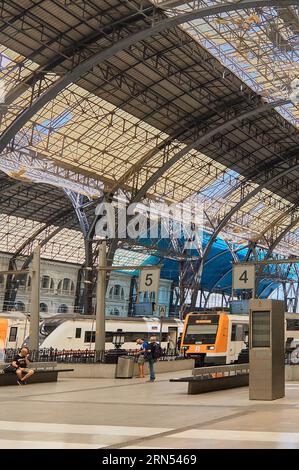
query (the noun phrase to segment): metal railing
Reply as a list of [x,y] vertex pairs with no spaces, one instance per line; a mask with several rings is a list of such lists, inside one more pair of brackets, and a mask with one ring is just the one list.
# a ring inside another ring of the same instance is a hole
[[[41,348],[43,349],[30,351],[29,358],[31,362],[41,361],[46,362],[69,363],[117,363],[117,357],[127,355],[136,356],[136,362],[139,357],[135,354],[139,349],[114,349],[102,351],[89,350],[62,350],[51,348]],[[176,349],[168,349],[164,348],[162,354],[158,361],[183,360],[187,358],[183,355],[180,355]],[[12,362],[14,358],[18,353],[20,349],[4,349],[4,358],[5,362]]]

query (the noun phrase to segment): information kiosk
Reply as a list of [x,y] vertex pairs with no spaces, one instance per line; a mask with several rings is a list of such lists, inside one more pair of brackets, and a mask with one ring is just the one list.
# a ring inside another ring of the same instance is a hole
[[250,301],[250,339],[249,362],[249,399],[256,400],[272,400],[284,397],[285,393],[285,380],[284,349],[285,337],[284,330],[284,302],[276,300],[262,300],[254,299]]

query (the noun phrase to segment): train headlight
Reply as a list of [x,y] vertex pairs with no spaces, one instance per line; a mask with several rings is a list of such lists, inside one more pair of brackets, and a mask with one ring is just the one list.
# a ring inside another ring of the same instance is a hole
[[213,350],[216,348],[213,346],[207,346],[207,350]]

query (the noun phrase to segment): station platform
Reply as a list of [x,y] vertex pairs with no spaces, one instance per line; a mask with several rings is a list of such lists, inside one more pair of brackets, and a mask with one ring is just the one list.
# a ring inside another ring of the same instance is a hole
[[[198,395],[187,395],[187,385],[183,383],[170,383],[169,379],[174,377],[173,373],[160,374],[155,383],[149,383],[144,379],[62,379],[56,383],[31,384],[23,387],[17,386],[0,387],[0,449],[28,448],[33,449],[43,448],[68,449],[189,449],[286,448],[299,448],[299,382],[286,382],[286,397],[272,402],[249,401],[247,387]],[[176,377],[184,376],[191,371],[176,372]]]

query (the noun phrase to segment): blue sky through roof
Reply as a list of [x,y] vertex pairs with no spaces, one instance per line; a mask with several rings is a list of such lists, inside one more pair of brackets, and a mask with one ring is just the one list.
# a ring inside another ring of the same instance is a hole
[[40,124],[36,126],[36,130],[47,135],[50,131],[57,130],[67,124],[72,118],[72,114],[71,112],[66,110],[62,113],[53,119],[47,119],[45,120]]
[[210,196],[214,194],[215,193],[219,193],[219,192],[223,195],[225,195],[226,191],[230,190],[231,186],[230,182],[231,178],[238,178],[239,174],[236,172],[232,170],[228,170],[224,175],[222,175],[212,183],[199,193],[205,196]]

